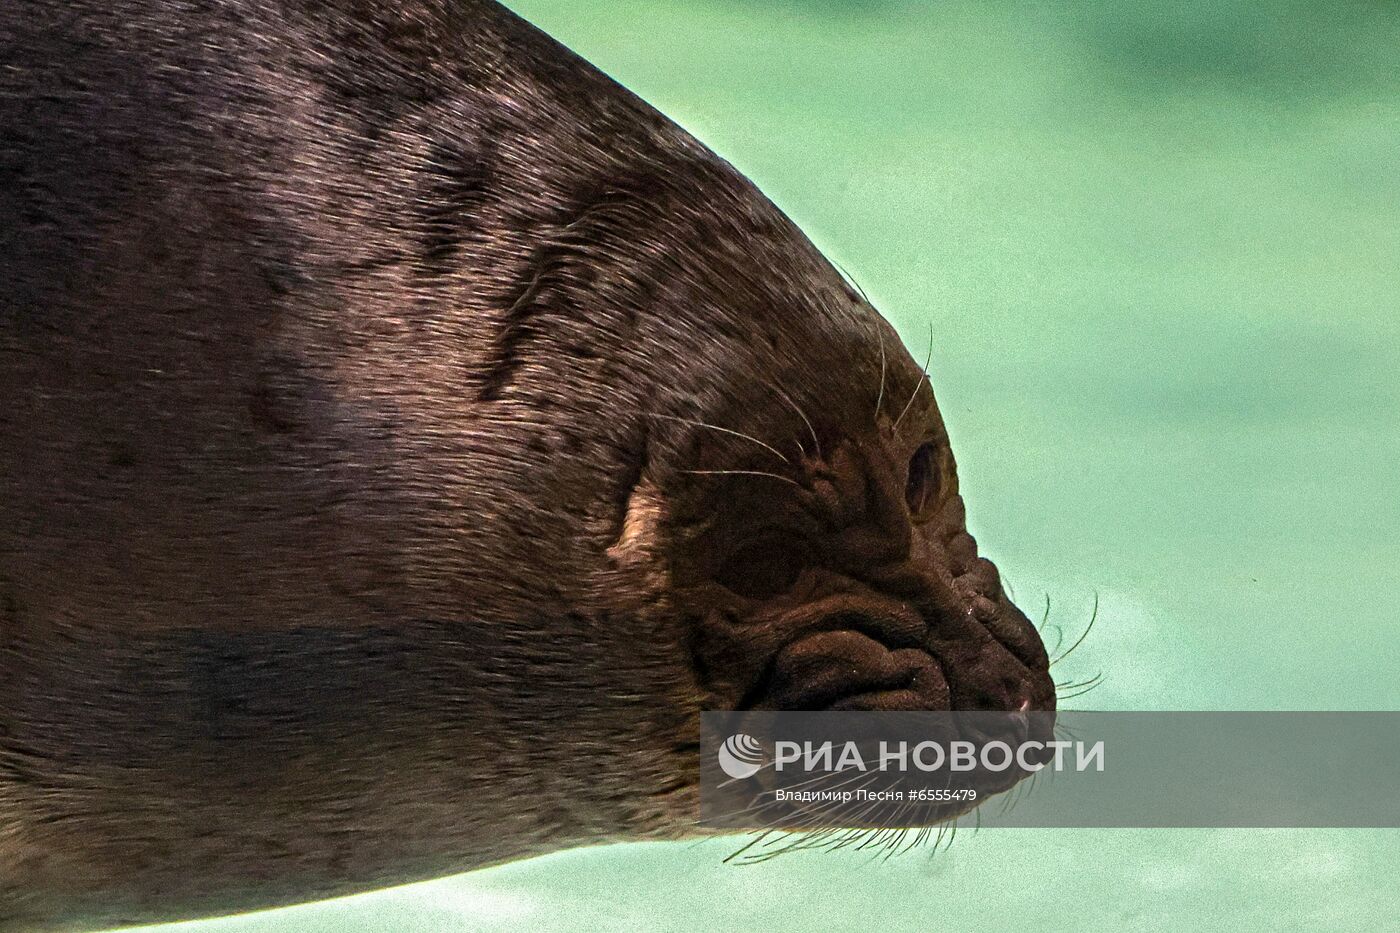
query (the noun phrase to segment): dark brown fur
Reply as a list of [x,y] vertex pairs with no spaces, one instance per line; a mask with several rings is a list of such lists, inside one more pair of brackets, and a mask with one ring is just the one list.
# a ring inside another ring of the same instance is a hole
[[0,929],[34,931],[204,915],[350,892],[586,843],[687,835],[695,818],[697,712],[709,708],[1051,708],[1054,701],[1041,644],[965,531],[951,452],[928,386],[894,333],[773,206],[727,164],[597,71],[499,7],[474,0],[6,0],[0,25]]

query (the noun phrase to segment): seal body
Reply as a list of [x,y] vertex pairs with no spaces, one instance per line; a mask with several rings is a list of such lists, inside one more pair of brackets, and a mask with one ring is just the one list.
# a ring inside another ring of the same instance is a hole
[[215,914],[342,894],[599,841],[686,836],[695,818],[697,713],[708,708],[1051,709],[1055,700],[1041,643],[965,530],[952,453],[928,384],[893,332],[751,183],[658,113],[503,8],[475,0],[8,0],[0,17],[0,930],[76,929]]

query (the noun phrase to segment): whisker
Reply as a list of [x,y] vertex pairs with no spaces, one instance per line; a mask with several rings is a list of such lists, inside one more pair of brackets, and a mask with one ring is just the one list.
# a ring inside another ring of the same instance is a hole
[[691,419],[661,414],[654,414],[650,417],[674,421],[723,433],[751,441],[772,453],[785,463],[790,463],[787,457],[770,445],[752,436],[739,431]]
[[1040,771],[1035,771],[1030,778],[1019,781],[1011,791],[1006,795],[1002,806],[998,813],[1004,815],[1014,810],[1033,785],[1034,778]]
[[886,374],[887,362],[883,337],[883,331],[877,328],[877,332],[879,336],[880,362],[881,366],[880,375],[879,393],[877,397],[877,403],[875,407],[875,418],[877,423],[882,408],[885,389]]
[[923,826],[918,829],[914,839],[905,849],[903,855],[924,845],[930,834],[931,828],[927,826]]
[[797,403],[780,388],[775,386],[774,391],[796,412],[806,425],[813,440],[817,458],[822,458],[822,451],[818,435],[812,423]]
[[874,827],[868,831],[863,842],[856,847],[856,851],[861,851],[867,848],[874,846],[878,848],[878,844],[881,838],[893,830],[889,827]]
[[1061,739],[1080,740],[1080,734],[1074,728],[1064,724],[1062,721],[1057,721],[1053,730],[1057,739]]
[[859,293],[861,297],[868,305],[872,303],[863,288],[855,278],[843,265],[832,259],[833,263],[850,285]]
[[722,860],[725,864],[739,858],[746,852],[776,831],[771,829],[762,831],[736,851],[726,857]]
[[1053,658],[1049,663],[1050,668],[1062,661],[1082,645],[1092,630],[1097,619],[1099,608],[1099,593],[1095,591],[1093,608],[1089,622],[1084,631],[1074,643],[1062,653]]
[[801,484],[791,478],[776,474],[762,471],[742,470],[684,470],[680,472],[698,475],[712,475],[727,476],[738,475],[767,477],[779,480],[801,488]]
[[929,345],[925,363],[921,371],[921,378],[917,381],[913,391],[900,415],[895,421],[891,431],[897,431],[900,424],[917,397],[919,388],[921,388],[924,381],[928,379],[928,370],[931,363],[934,333],[932,321],[929,325]]
[[1061,684],[1057,685],[1057,692],[1062,692],[1077,689],[1102,680],[1104,675],[1101,671],[1093,677],[1080,681]]
[[1106,679],[1104,674],[1100,673],[1095,678],[1067,689],[1072,692],[1057,693],[1057,700],[1065,700],[1078,698],[1102,686]]
[[901,844],[905,838],[909,835],[912,830],[908,828],[901,829],[886,842],[884,848],[884,853],[880,858],[881,863],[890,860],[890,858],[899,853]]

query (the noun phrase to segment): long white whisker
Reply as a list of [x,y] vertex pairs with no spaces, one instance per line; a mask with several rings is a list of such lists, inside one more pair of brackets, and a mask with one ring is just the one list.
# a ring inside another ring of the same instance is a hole
[[813,440],[817,458],[822,458],[822,452],[820,442],[816,431],[812,423],[803,411],[791,397],[779,387],[775,386],[774,390],[787,404],[793,408],[806,425]]
[[833,263],[847,281],[860,295],[867,305],[871,304],[868,296],[863,288],[850,272],[841,263],[832,260]]
[[883,398],[885,391],[885,386],[887,362],[882,330],[878,331],[879,338],[880,360],[881,367],[880,372],[880,377],[879,392],[875,409],[875,416],[877,424],[883,403]]
[[768,477],[785,482],[800,488],[801,484],[791,478],[768,472],[745,470],[684,470],[680,472],[699,475],[743,475]]
[[787,457],[770,445],[750,435],[731,429],[718,426],[695,420],[661,414],[653,414],[651,417],[674,421],[723,433],[751,441],[772,453],[785,463],[790,463]]
[[928,371],[931,361],[933,346],[933,326],[931,321],[929,327],[929,345],[925,363],[922,369],[920,378],[900,415],[896,420],[892,428],[892,432],[897,430],[904,417],[912,405],[924,381],[928,379]]

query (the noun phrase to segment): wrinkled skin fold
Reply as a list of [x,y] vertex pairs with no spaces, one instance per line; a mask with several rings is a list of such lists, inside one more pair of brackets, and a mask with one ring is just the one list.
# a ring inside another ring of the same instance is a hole
[[202,916],[319,898],[458,871],[581,844],[692,835],[696,816],[697,714],[706,709],[1053,709],[1045,650],[966,531],[952,451],[927,378],[886,323],[747,180],[662,116],[501,7],[476,0],[213,0],[10,0],[0,10],[0,607],[0,930],[62,930]]

